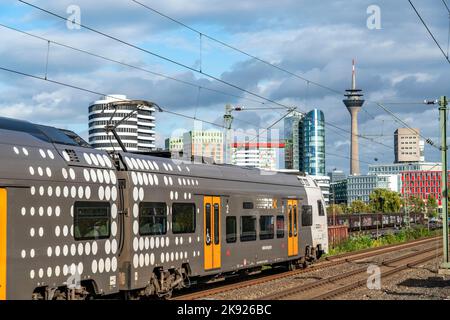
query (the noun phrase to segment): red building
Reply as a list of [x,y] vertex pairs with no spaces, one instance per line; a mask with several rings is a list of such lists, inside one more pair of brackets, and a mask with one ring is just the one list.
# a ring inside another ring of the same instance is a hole
[[[426,202],[429,196],[431,195],[438,200],[438,205],[441,206],[441,181],[442,171],[406,171],[401,173],[402,186],[401,191],[402,196],[410,197],[414,196],[418,197],[422,199]],[[450,173],[449,175],[449,182],[450,180]]]

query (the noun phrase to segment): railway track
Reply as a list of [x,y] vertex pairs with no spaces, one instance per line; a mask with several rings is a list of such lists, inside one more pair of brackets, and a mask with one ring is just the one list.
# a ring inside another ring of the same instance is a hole
[[252,286],[284,278],[290,277],[295,275],[307,273],[315,271],[340,265],[346,263],[369,258],[389,253],[435,242],[441,238],[439,237],[432,237],[430,238],[422,239],[400,244],[391,245],[375,248],[366,249],[353,253],[348,253],[326,258],[307,268],[273,274],[268,275],[249,280],[245,280],[235,283],[226,283],[220,286],[191,293],[174,296],[171,300],[189,300],[204,299],[214,295],[234,290]]
[[[367,265],[363,267],[319,280],[303,285],[265,296],[261,299],[266,300],[283,300],[287,299],[291,300],[308,299],[321,300],[330,299],[366,284],[368,276],[367,271]],[[380,267],[381,277],[385,278],[412,267],[426,262],[439,256],[440,252],[436,255],[436,250],[443,247],[440,244],[439,247],[427,248],[422,250],[383,261]]]

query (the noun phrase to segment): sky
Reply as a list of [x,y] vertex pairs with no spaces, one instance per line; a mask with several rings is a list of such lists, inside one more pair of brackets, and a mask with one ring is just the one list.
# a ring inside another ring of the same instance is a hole
[[[326,171],[336,168],[349,172],[349,166],[350,116],[342,102],[344,90],[350,87],[352,58],[357,62],[357,86],[363,90],[366,101],[359,115],[359,133],[370,140],[360,138],[361,172],[366,173],[368,164],[392,163],[394,159],[393,136],[395,129],[404,126],[374,103],[380,102],[409,125],[420,130],[422,135],[440,145],[438,106],[420,104],[425,99],[435,99],[449,93],[450,80],[449,65],[406,0],[365,1],[361,0],[332,1],[294,0],[221,0],[138,0],[143,3],[199,31],[310,80],[343,93],[338,94],[266,65],[250,57],[230,49],[149,10],[130,0],[26,0],[32,4],[68,18],[79,8],[81,23],[145,50],[140,50],[85,29],[69,28],[65,21],[15,0],[2,0],[0,6],[0,67],[6,68],[88,89],[100,94],[125,94],[128,98],[154,101],[164,109],[196,117],[222,125],[225,104],[267,109],[235,113],[234,128],[256,132],[276,122],[287,111],[250,93],[305,111],[317,108],[324,111],[326,122],[343,130],[326,125]],[[0,70],[0,116],[12,117],[73,130],[87,139],[88,105],[102,96]],[[414,0],[414,4],[444,50],[448,53],[449,39],[449,15],[441,0]],[[199,125],[192,120],[162,112],[156,114],[157,146],[164,147],[164,139]],[[140,68],[130,68],[14,31],[4,26],[12,27],[63,44],[100,55]],[[230,96],[184,84],[149,73],[141,69],[167,75],[205,87],[225,92]],[[425,152],[426,161],[441,161],[437,148],[426,145]],[[374,28],[371,8],[375,4],[379,9],[379,28]],[[249,91],[247,93],[207,77],[206,73]],[[188,67],[184,67],[161,59],[149,52],[165,57]],[[272,128],[283,132],[282,121]],[[203,128],[211,128],[209,124],[202,124]],[[192,71],[201,69],[203,74]]]

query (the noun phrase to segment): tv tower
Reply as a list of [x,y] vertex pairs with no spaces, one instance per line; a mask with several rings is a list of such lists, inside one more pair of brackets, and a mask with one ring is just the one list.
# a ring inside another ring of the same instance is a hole
[[345,96],[346,97],[343,101],[351,115],[351,148],[350,171],[351,175],[360,175],[359,158],[358,133],[358,113],[363,105],[364,103],[362,90],[356,88],[355,60],[353,58],[352,65],[352,85],[351,89],[347,89]]

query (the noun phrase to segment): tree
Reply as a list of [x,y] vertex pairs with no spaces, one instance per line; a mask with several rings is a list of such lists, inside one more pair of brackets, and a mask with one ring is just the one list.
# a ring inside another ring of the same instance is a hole
[[436,217],[437,214],[437,210],[438,206],[436,198],[432,195],[431,194],[428,198],[426,207],[427,211],[427,216],[430,217]]
[[426,207],[427,209],[427,220],[428,228],[429,230],[430,218],[436,218],[438,214],[437,211],[438,206],[437,201],[433,195],[430,195],[428,198]]
[[348,206],[346,205],[348,204],[343,203],[339,205],[341,208],[343,214],[346,214],[350,213],[350,210]]
[[332,204],[328,206],[327,210],[327,214],[328,216],[332,216],[334,214],[338,215],[343,213],[342,207],[340,205],[334,204]]
[[369,210],[368,206],[362,201],[360,200],[356,200],[352,202],[350,207],[351,213],[355,214],[356,213],[367,213]]
[[401,198],[399,193],[390,190],[378,188],[371,193],[369,197],[370,201],[370,205],[373,211],[376,212],[388,213],[395,212],[399,212],[402,202]]
[[417,196],[413,196],[409,199],[410,209],[411,207],[410,212],[415,213],[421,213],[425,212],[425,205],[424,200]]

